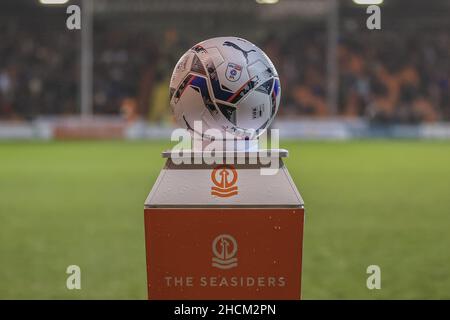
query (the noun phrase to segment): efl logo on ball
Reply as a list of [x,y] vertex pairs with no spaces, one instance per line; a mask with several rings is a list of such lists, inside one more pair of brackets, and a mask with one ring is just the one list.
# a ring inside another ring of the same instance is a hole
[[228,63],[228,65],[226,71],[226,79],[232,82],[238,81],[240,79],[242,70],[242,66],[239,65],[234,63]]

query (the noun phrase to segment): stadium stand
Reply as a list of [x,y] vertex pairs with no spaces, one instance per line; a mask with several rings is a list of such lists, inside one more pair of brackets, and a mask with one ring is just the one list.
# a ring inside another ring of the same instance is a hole
[[[332,118],[356,119],[362,118],[374,123],[389,124],[410,124],[442,122],[450,120],[450,65],[449,61],[450,35],[448,23],[431,29],[425,27],[412,29],[407,26],[389,28],[380,32],[371,32],[355,25],[355,18],[343,11],[342,15],[337,53],[339,77],[338,114],[333,114],[327,105],[326,88],[326,71],[327,37],[323,21],[312,20],[286,27],[281,35],[269,28],[245,33],[271,57],[279,70],[283,90],[279,119]],[[140,118],[156,124],[170,123],[170,111],[168,107],[167,86],[172,69],[181,53],[202,38],[203,33],[183,32],[183,27],[156,22],[140,22],[127,28],[102,14],[94,26],[94,80],[93,109],[95,115],[120,116],[132,122]],[[79,114],[80,60],[80,34],[53,27],[65,18],[49,14],[45,27],[37,21],[28,20],[24,23],[8,17],[7,9],[0,20],[0,120],[33,120],[43,116],[73,116]],[[149,27],[152,23],[159,25],[156,31]],[[25,9],[20,14],[27,18]]]

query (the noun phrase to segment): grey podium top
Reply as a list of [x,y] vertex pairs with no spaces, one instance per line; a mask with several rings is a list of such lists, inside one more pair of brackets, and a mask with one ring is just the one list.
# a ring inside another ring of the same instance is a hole
[[[268,150],[224,152],[220,157],[235,159],[235,165],[224,164],[219,165],[207,162],[217,156],[198,151],[184,150],[184,154],[168,151],[163,152],[162,156],[167,159],[166,163],[145,202],[145,208],[204,208],[212,207],[227,208],[240,207],[263,208],[273,207],[282,208],[302,208],[304,203],[281,158],[288,157],[288,151],[283,149],[272,149]],[[190,160],[197,157],[202,158],[200,163],[191,163]],[[262,160],[267,160],[269,167],[264,164]]]

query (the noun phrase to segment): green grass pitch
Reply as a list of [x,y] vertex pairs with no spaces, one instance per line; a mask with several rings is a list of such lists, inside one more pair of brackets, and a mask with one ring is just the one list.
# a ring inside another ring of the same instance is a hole
[[[313,142],[285,141],[280,145],[291,152],[286,164],[306,203],[306,219],[304,246],[303,299],[367,299],[450,298],[450,142],[362,140],[349,142]],[[167,143],[143,142],[2,142],[0,146],[0,298],[65,299],[93,298],[146,299],[146,273],[143,220],[143,203],[164,162],[159,153],[171,145]],[[73,263],[82,268],[82,290],[67,290],[65,269]],[[366,267],[373,264],[381,266],[382,290],[366,289]]]

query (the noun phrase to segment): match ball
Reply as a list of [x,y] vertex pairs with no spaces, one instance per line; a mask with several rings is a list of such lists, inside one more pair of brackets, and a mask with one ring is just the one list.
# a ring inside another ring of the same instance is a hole
[[218,37],[198,43],[186,52],[180,59],[174,69],[170,83],[170,104],[176,120],[179,125],[193,133],[199,127],[194,125],[194,121],[201,121],[201,132],[196,132],[203,137],[209,138],[207,130],[212,129],[217,129],[224,133],[230,133],[236,139],[255,139],[267,129],[273,120],[279,107],[281,90],[278,74],[273,64],[267,55],[259,48],[250,42],[241,38],[233,37]]

